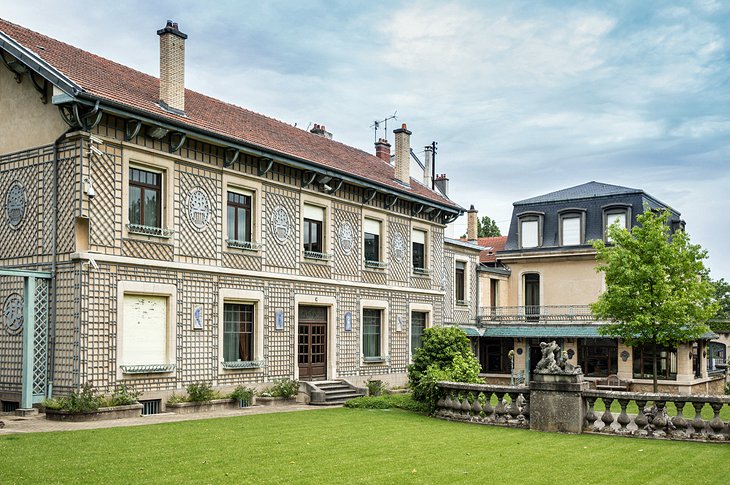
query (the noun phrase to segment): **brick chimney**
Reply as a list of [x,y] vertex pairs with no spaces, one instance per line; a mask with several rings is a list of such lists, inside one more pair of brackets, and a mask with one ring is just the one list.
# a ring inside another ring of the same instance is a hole
[[312,133],[323,137],[328,139],[332,139],[333,137],[332,133],[327,131],[325,126],[324,125],[320,125],[315,123],[310,131],[310,133]]
[[424,167],[423,182],[426,187],[431,188],[432,184],[432,178],[433,156],[433,146],[429,145],[425,147],[425,154]]
[[185,40],[187,36],[178,29],[178,24],[168,19],[165,27],[156,32],[160,37],[160,103],[163,108],[182,114],[185,109],[185,84],[184,80],[185,56]]
[[478,212],[472,204],[467,212],[467,238],[468,242],[476,244],[478,240]]
[[444,196],[448,197],[448,184],[449,180],[446,174],[439,174],[435,176],[434,182],[435,186]]
[[375,144],[375,155],[382,160],[390,164],[390,153],[391,145],[386,139],[380,138]]
[[410,136],[412,132],[408,130],[405,122],[400,129],[394,130],[395,138],[395,178],[409,187],[410,184]]

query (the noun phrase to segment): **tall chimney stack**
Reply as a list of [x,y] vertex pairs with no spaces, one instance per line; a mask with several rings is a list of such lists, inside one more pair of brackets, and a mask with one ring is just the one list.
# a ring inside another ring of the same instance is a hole
[[178,24],[168,19],[165,27],[156,32],[160,37],[160,104],[164,109],[184,115],[185,105],[185,84],[184,80],[185,60],[185,40],[187,36],[178,29]]
[[470,208],[467,212],[467,238],[468,242],[476,244],[478,240],[478,212],[472,204]]
[[390,164],[390,153],[391,145],[386,139],[380,138],[375,144],[375,155],[382,160]]
[[400,129],[394,130],[395,138],[395,178],[404,184],[408,186],[410,185],[410,135],[413,133],[407,129],[407,125],[404,123]]
[[430,144],[425,147],[425,153],[424,168],[423,181],[424,185],[430,188],[432,187],[432,177],[433,155],[433,148]]
[[434,181],[435,186],[444,196],[448,197],[448,184],[449,180],[446,174],[440,174],[435,176]]

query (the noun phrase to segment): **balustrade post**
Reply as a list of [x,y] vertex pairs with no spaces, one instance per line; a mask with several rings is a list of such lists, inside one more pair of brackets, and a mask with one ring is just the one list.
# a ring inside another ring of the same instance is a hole
[[627,425],[631,422],[631,420],[626,411],[628,405],[631,399],[625,398],[619,398],[618,401],[620,405],[621,409],[620,415],[618,416],[617,421],[621,427],[620,426],[619,433],[628,433]]
[[655,401],[656,413],[652,423],[655,428],[655,435],[662,436],[666,434],[666,432],[664,429],[667,425],[667,420],[665,407],[666,403],[663,401]]
[[610,409],[612,404],[615,399],[613,398],[601,398],[605,406],[605,410],[600,420],[604,423],[604,427],[602,429],[603,432],[611,432],[613,431],[611,427],[612,423],[614,422],[614,418],[612,414]]
[[585,428],[594,428],[594,424],[598,419],[594,409],[594,405],[597,398],[593,397],[586,397],[587,407],[585,418]]
[[682,401],[674,401],[677,413],[671,420],[676,430],[675,435],[683,437],[687,435],[688,422],[683,415],[683,410],[686,402]]
[[489,422],[493,422],[497,419],[494,414],[496,409],[491,405],[491,400],[493,393],[490,391],[485,393],[484,416],[485,420]]
[[702,418],[701,413],[703,407],[705,403],[703,402],[693,402],[692,404],[695,411],[695,416],[691,423],[694,431],[691,437],[696,437],[698,438],[705,434],[705,422]]
[[473,396],[474,398],[471,408],[472,421],[473,420],[481,421],[481,414],[482,408],[480,402],[479,403],[481,392],[475,392]]
[[520,414],[518,403],[519,392],[507,392],[511,400],[511,404],[509,409],[509,413],[513,420],[517,420]]
[[721,420],[720,415],[721,410],[724,404],[720,402],[721,403],[709,403],[714,413],[714,417],[712,419],[709,423],[709,427],[713,430],[713,434],[710,438],[717,439],[722,439],[722,431],[725,426],[724,422]]

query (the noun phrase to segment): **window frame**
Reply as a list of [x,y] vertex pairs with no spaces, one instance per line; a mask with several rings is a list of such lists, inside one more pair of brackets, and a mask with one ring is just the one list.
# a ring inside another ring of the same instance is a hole
[[[217,357],[219,374],[243,372],[264,372],[264,359],[263,354],[264,342],[263,338],[264,330],[264,296],[263,291],[243,290],[232,288],[221,288],[218,293],[218,317],[217,321],[218,329],[218,347],[219,351]],[[237,364],[238,361],[224,361],[225,337],[225,304],[236,304],[253,305],[253,360],[247,361],[243,364]]]
[[602,206],[602,218],[603,240],[608,243],[612,242],[608,235],[608,228],[609,226],[608,221],[611,215],[618,214],[624,214],[625,220],[624,228],[628,230],[631,226],[632,214],[632,204],[614,204]]
[[[135,147],[135,151],[127,150],[123,153],[122,168],[122,237],[131,239],[144,240],[156,239],[169,240],[175,232],[172,227],[174,219],[174,203],[175,189],[174,185],[175,161],[166,157],[162,157],[148,149],[141,147]],[[130,230],[129,226],[134,224],[129,219],[130,168],[161,174],[161,190],[160,199],[161,207],[159,228],[154,228],[150,231],[138,230],[134,227]],[[173,245],[173,240],[167,242]]]
[[[558,212],[559,246],[579,246],[585,244],[585,225],[586,227],[585,218],[586,210],[578,208],[566,208],[568,209],[563,209]],[[579,219],[579,242],[576,244],[566,244],[564,236],[564,221],[568,219],[573,219],[575,218]]]
[[[246,194],[238,191],[226,189],[226,203],[227,235],[227,241],[230,245],[231,241],[242,243],[247,243],[250,245],[253,241],[253,202],[254,198],[253,194]],[[238,213],[241,211],[245,214],[246,227],[243,228],[243,237],[238,237],[240,233]],[[231,199],[231,195],[248,199],[248,205]],[[233,218],[233,229],[231,228],[230,211],[232,207],[234,211]],[[234,238],[230,238],[231,234],[233,234]]]
[[[512,374],[511,363],[509,357],[509,351],[515,349],[514,339],[511,337],[481,337],[479,340],[479,357],[480,373],[487,374]],[[498,370],[490,369],[490,363],[494,361],[495,354],[499,366]],[[488,351],[491,348],[499,347],[499,351],[496,353]]]
[[[520,249],[533,249],[542,247],[543,241],[544,213],[540,212],[529,211],[518,214],[517,217],[518,244]],[[523,229],[523,222],[537,222],[537,242],[535,246],[524,246],[523,241],[524,232]]]
[[[618,341],[615,339],[609,339],[579,338],[577,341],[577,360],[578,364],[584,371],[585,377],[606,377],[609,375],[618,373],[618,363],[619,359],[618,350]],[[603,360],[604,356],[594,350],[596,349],[609,349],[605,358],[606,363],[605,367],[606,369],[605,373],[589,372],[588,360],[593,359],[594,361]]]
[[[221,207],[223,207],[224,212],[221,218],[222,249],[226,252],[245,252],[251,255],[258,253],[263,248],[261,230],[261,212],[262,202],[261,200],[262,188],[261,184],[255,181],[241,179],[237,173],[226,173],[231,169],[224,169],[222,194],[220,195]],[[229,192],[245,195],[249,195],[251,198],[250,228],[251,234],[249,244],[244,243],[238,244],[229,240],[228,235],[228,217],[227,213]]]
[[[303,220],[303,225],[302,229],[303,235],[302,237],[303,241],[302,245],[304,251],[320,253],[324,253],[323,248],[323,221],[319,221],[305,217]],[[316,242],[312,242],[311,237],[313,228],[316,230],[313,232],[317,235]]]
[[[652,358],[653,346],[648,345],[646,346],[637,346],[632,348],[632,375],[634,379],[653,379],[653,363]],[[662,346],[656,346],[660,356],[657,362],[657,368],[660,369],[662,361],[666,361],[666,368],[667,372],[663,375],[657,375],[657,380],[665,380],[676,381],[678,372],[678,348]],[[674,371],[672,374],[672,354],[674,354]],[[665,357],[661,357],[662,351],[667,353]],[[647,369],[647,365],[650,370],[649,372],[643,372]],[[637,374],[637,366],[639,371]]]
[[[223,327],[221,331],[223,332],[223,345],[222,349],[224,362],[251,362],[255,361],[255,304],[250,302],[244,302],[227,300],[229,301],[224,301],[223,308]],[[240,353],[237,359],[226,358],[227,342],[227,337],[233,334],[239,335],[237,348]],[[239,316],[244,317],[248,313],[250,317],[250,321],[246,321],[243,317],[239,320],[232,322],[228,320],[229,310],[234,307],[242,307],[236,312]],[[246,348],[247,358],[242,358],[241,354],[242,347],[240,342],[243,335],[248,335]],[[227,329],[229,323],[235,323],[238,330],[232,332]],[[251,330],[240,329],[248,325]]]
[[[331,236],[332,226],[331,219],[332,209],[330,200],[317,197],[313,195],[302,193],[300,199],[300,222],[299,226],[300,232],[299,238],[301,257],[309,262],[327,263],[331,265],[332,255],[332,249],[333,237]],[[312,242],[305,243],[305,225],[317,227],[320,240],[314,247]],[[306,217],[307,206],[322,211],[322,220],[319,221]],[[321,249],[318,251],[306,248],[310,248]]]
[[[360,313],[361,330],[360,341],[360,349],[361,361],[363,365],[374,364],[384,364],[388,365],[390,360],[389,343],[390,334],[389,305],[387,301],[377,300],[361,300]],[[380,317],[380,323],[379,356],[365,356],[365,311],[379,311]]]
[[[128,212],[127,216],[129,223],[144,226],[161,229],[163,228],[162,212],[163,198],[163,174],[159,171],[142,168],[135,166],[129,166],[127,175],[128,185]],[[145,192],[152,192],[156,193],[157,205],[155,213],[155,217],[157,220],[157,224],[147,224],[145,220],[146,211],[145,208]],[[133,188],[139,189],[139,203],[140,207],[139,212],[139,221],[133,221],[131,212],[132,208],[131,200]],[[137,172],[154,175],[158,182],[154,184],[133,180],[133,172]]]
[[409,362],[412,362],[413,355],[415,350],[413,347],[412,337],[412,317],[413,313],[422,313],[426,315],[424,331],[427,329],[432,327],[433,321],[433,305],[425,303],[409,303],[408,308],[408,326],[407,330],[408,334],[407,338]]
[[[467,297],[469,294],[469,282],[467,278],[469,265],[468,260],[456,257],[454,263],[454,291],[453,293],[455,305],[460,306],[466,306],[470,303]],[[459,276],[461,276],[461,283],[459,280]],[[464,267],[459,268],[460,264]]]
[[[416,276],[429,276],[431,272],[430,266],[431,260],[429,255],[430,251],[430,242],[431,232],[429,227],[421,224],[414,224],[410,230],[411,268],[412,274]],[[416,244],[423,246],[422,253],[422,266],[416,266]],[[416,231],[423,233],[423,244],[415,242],[415,238],[414,235]]]

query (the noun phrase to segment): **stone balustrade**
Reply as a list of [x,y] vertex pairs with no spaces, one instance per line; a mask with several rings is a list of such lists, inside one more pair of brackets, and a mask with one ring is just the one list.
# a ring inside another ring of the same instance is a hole
[[[730,396],[682,395],[621,392],[613,391],[590,391],[581,392],[586,407],[584,427],[583,431],[618,435],[689,440],[730,441],[730,423],[721,419],[720,414],[725,406],[730,406]],[[596,402],[601,399],[606,410],[602,413],[595,411]],[[612,412],[611,407],[615,401],[621,408],[617,416]],[[636,407],[636,413],[629,413],[633,401]],[[702,411],[707,405],[706,416],[702,417]]]
[[524,387],[458,383],[452,382],[438,382],[441,393],[434,416],[450,420],[516,427],[529,428],[529,415],[530,395],[529,390]]

